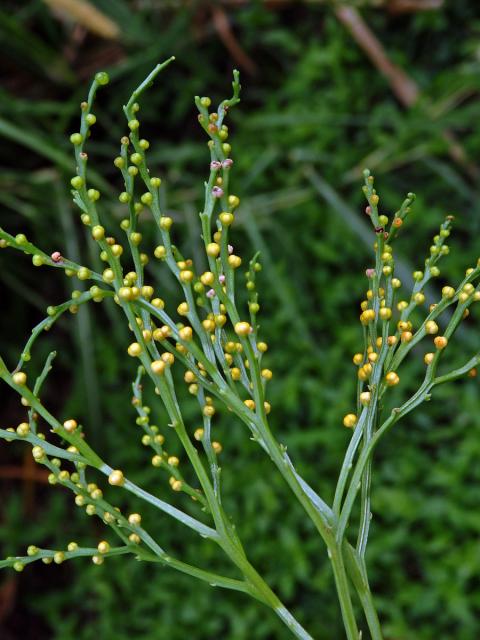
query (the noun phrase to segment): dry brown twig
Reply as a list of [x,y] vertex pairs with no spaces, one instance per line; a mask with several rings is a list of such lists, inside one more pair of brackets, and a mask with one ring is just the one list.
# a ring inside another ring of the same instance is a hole
[[51,10],[62,19],[66,19],[81,25],[88,31],[106,39],[117,39],[120,35],[120,28],[112,19],[103,13],[92,4],[86,0],[44,0]]
[[[403,106],[410,108],[416,104],[420,97],[420,89],[413,79],[404,71],[390,60],[384,47],[356,8],[346,5],[339,5],[334,8],[335,15],[351,34],[353,38],[366,54],[375,66],[386,78],[395,96]],[[446,129],[442,132],[442,136],[447,143],[449,155],[455,163],[462,167],[472,180],[477,180],[480,176],[480,169],[470,161],[463,147],[452,130]],[[432,116],[427,109],[427,115]],[[358,172],[355,170],[355,178]]]
[[229,18],[225,10],[215,2],[212,6],[212,15],[214,27],[223,43],[228,50],[238,66],[249,74],[253,76],[257,74],[257,66],[251,57],[245,51],[241,46],[234,34],[231,26]]

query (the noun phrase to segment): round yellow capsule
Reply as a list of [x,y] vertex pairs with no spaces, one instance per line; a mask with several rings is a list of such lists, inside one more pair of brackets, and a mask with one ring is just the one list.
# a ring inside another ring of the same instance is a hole
[[181,270],[179,274],[179,277],[182,282],[187,283],[191,283],[194,278],[194,273],[190,270]]
[[16,430],[17,434],[21,436],[21,437],[25,437],[29,434],[30,430],[30,424],[26,422],[22,422],[17,426]]
[[206,272],[204,272],[200,277],[200,282],[206,286],[210,286],[214,283],[215,279],[215,277],[213,273],[209,271]]
[[142,349],[141,345],[137,342],[133,342],[135,343],[130,344],[128,348],[128,354],[132,357],[137,357],[142,353]]
[[387,373],[385,377],[385,381],[388,386],[393,386],[397,385],[400,381],[400,379],[397,373],[392,371],[388,373]]
[[434,343],[437,349],[441,350],[445,348],[446,347],[448,343],[448,339],[446,337],[442,336],[438,336],[434,338]]
[[158,259],[162,259],[166,257],[166,248],[162,245],[160,245],[156,247],[154,251],[154,256]]
[[234,327],[235,332],[237,335],[245,337],[251,333],[252,329],[251,325],[247,322],[241,321],[243,322],[237,322]]
[[133,533],[129,535],[129,541],[133,543],[139,545],[141,541],[141,537],[134,533]]
[[171,486],[174,491],[181,491],[182,489],[183,483],[179,480],[174,479],[171,483]]
[[242,263],[242,261],[240,257],[235,255],[230,255],[228,258],[228,262],[229,266],[235,269],[236,268],[240,267]]
[[215,258],[219,255],[220,251],[220,247],[217,243],[213,242],[215,243],[209,243],[206,248],[207,255]]
[[179,330],[179,336],[181,340],[188,341],[192,340],[193,334],[192,328],[187,326]]
[[138,526],[141,524],[141,519],[142,521],[141,515],[137,513],[133,513],[128,516],[128,522],[133,525]]
[[371,396],[370,392],[366,391],[360,394],[360,403],[365,406],[369,404]]
[[173,222],[172,218],[168,217],[161,217],[160,220],[160,226],[162,230],[169,231],[173,223]]
[[150,365],[153,372],[157,375],[162,375],[164,372],[166,367],[166,363],[162,360],[155,360]]
[[424,357],[424,362],[426,365],[430,365],[433,361],[434,357],[435,354],[431,352],[430,353],[426,353]]
[[119,298],[123,300],[131,300],[133,297],[132,292],[132,288],[127,286],[124,286],[119,288],[118,293]]
[[108,479],[109,484],[113,486],[121,486],[124,484],[125,480],[124,475],[122,471],[117,469],[112,471],[109,476]]
[[437,324],[437,323],[432,320],[426,322],[425,327],[426,333],[432,335],[438,333],[439,328]]
[[97,546],[98,551],[102,554],[107,553],[110,549],[110,544],[106,541],[101,541]]
[[63,426],[64,428],[67,432],[72,433],[76,430],[78,425],[76,421],[77,420],[71,419],[64,421]]
[[343,425],[348,428],[353,428],[357,422],[357,416],[354,414],[350,413],[350,414],[345,415],[343,419]]
[[27,381],[27,376],[24,372],[20,371],[13,374],[12,379],[15,384],[21,386],[25,385]]
[[230,226],[234,221],[234,216],[232,213],[226,212],[221,212],[219,216],[220,222],[221,222],[223,226]]

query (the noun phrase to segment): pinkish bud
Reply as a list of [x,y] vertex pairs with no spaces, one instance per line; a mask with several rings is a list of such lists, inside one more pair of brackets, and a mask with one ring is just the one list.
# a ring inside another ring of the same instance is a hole
[[219,277],[219,282],[222,284],[224,284],[226,280],[226,276],[222,274]]
[[215,160],[210,163],[210,168],[212,171],[216,171],[220,169],[222,165],[222,163],[218,161]]
[[215,292],[214,289],[211,289],[207,291],[206,296],[211,299],[212,298],[215,296]]
[[60,252],[58,251],[56,251],[51,254],[51,259],[56,263],[57,263],[63,260],[63,258]]
[[229,158],[224,159],[221,164],[223,168],[230,168],[233,164],[233,160]]
[[368,215],[371,215],[371,207],[368,205],[365,209],[365,213]]
[[231,255],[233,253],[234,249],[232,245],[228,244],[227,246],[228,250],[228,253]]
[[375,269],[371,268],[367,268],[365,272],[367,277],[369,278],[373,278],[375,274]]
[[219,198],[223,196],[223,191],[224,190],[217,186],[214,186],[212,190],[212,195],[217,198]]

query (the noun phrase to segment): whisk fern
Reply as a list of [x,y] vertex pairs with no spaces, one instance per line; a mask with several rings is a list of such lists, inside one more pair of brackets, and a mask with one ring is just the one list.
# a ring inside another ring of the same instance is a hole
[[[233,162],[225,118],[239,100],[239,74],[234,70],[233,95],[210,112],[211,98],[195,98],[199,123],[207,136],[210,155],[199,241],[208,268],[199,271],[191,258],[182,255],[171,238],[175,226],[160,204],[161,178],[150,173],[148,154],[150,142],[140,136],[140,99],[171,59],[157,66],[133,93],[123,109],[128,133],[123,137],[114,164],[121,173],[124,187],[118,198],[128,211],[114,237],[104,225],[99,191],[89,185],[87,143],[96,118],[92,110],[98,88],[109,83],[107,73],[97,73],[81,110],[80,129],[69,137],[75,150],[76,175],[71,179],[72,197],[106,267],[101,273],[72,261],[58,250],[44,251],[21,234],[13,236],[0,228],[0,246],[30,254],[34,265],[61,269],[68,276],[93,283],[87,291],[73,291],[69,300],[48,308],[46,318],[35,327],[12,371],[0,357],[0,377],[20,397],[27,416],[17,427],[0,428],[0,437],[6,442],[17,440],[30,444],[35,461],[49,470],[49,482],[72,491],[76,505],[102,521],[111,537],[85,548],[72,541],[62,551],[29,546],[24,556],[8,557],[0,565],[20,571],[31,562],[59,563],[79,557],[89,557],[97,565],[113,556],[128,555],[145,562],[159,563],[220,588],[243,592],[272,609],[296,638],[312,638],[256,570],[223,503],[219,459],[223,446],[214,436],[216,411],[227,411],[269,457],[325,543],[334,578],[347,639],[358,640],[366,623],[374,640],[383,638],[369,585],[365,557],[372,514],[370,502],[373,456],[380,439],[400,420],[430,398],[438,385],[475,373],[480,351],[452,372],[438,373],[442,358],[471,305],[480,299],[478,265],[468,269],[460,285],[443,287],[441,297],[421,320],[427,282],[440,274],[438,263],[446,252],[453,217],[448,216],[435,237],[423,270],[415,272],[412,294],[398,300],[402,284],[396,276],[392,245],[407,218],[416,196],[410,193],[391,219],[379,212],[379,200],[370,171],[365,171],[366,214],[371,218],[374,265],[366,270],[368,289],[359,314],[364,343],[352,359],[357,369],[357,391],[352,410],[342,421],[352,433],[336,486],[333,504],[329,505],[298,473],[284,446],[278,441],[269,424],[268,384],[273,375],[265,361],[268,347],[258,323],[257,273],[261,270],[258,253],[248,262],[246,276],[247,304],[238,293],[237,272],[244,263],[230,243],[240,198],[229,190]],[[123,352],[138,363],[133,367],[132,401],[143,444],[150,449],[151,465],[168,476],[171,489],[197,506],[196,516],[133,483],[115,463],[115,451],[109,464],[88,444],[88,430],[73,417],[61,422],[43,405],[41,393],[56,353],[50,353],[38,378],[30,381],[28,367],[37,339],[66,312],[76,313],[81,305],[111,299],[133,336]],[[124,513],[116,506],[117,491],[129,492],[160,512],[158,518],[172,518],[198,534],[198,545],[213,542],[232,563],[232,576],[222,575],[174,557],[142,525],[141,513]],[[145,267],[151,258],[141,250],[142,237],[139,212],[149,210],[160,232],[161,244],[151,249],[155,260],[162,261],[172,273],[184,299],[174,310],[149,281]],[[424,378],[415,393],[391,407],[391,387],[402,387],[401,363],[427,343]],[[189,391],[198,400],[198,421],[193,425],[185,419],[173,370],[181,371]],[[167,429],[156,426],[151,419],[155,409],[144,404],[143,387],[149,383],[169,416]],[[168,452],[168,440],[175,434],[189,463]],[[188,463],[196,479],[193,485],[181,468]],[[359,599],[364,618],[357,620],[353,599]],[[356,502],[360,506],[358,518],[351,515]],[[439,319],[448,316],[441,336]]]

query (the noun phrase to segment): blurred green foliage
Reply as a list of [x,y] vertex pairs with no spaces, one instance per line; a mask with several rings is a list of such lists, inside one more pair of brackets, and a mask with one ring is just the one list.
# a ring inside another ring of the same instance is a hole
[[[341,427],[341,417],[353,407],[355,376],[350,357],[362,342],[358,311],[372,250],[354,231],[364,212],[358,172],[367,164],[375,173],[384,213],[394,211],[409,190],[418,193],[415,209],[396,247],[409,272],[421,267],[431,239],[446,213],[455,213],[457,229],[442,269],[452,283],[477,259],[480,212],[477,158],[480,154],[479,117],[480,7],[468,0],[459,0],[436,10],[396,15],[383,8],[364,8],[363,15],[394,61],[418,83],[422,98],[409,111],[400,105],[386,83],[326,4],[244,2],[227,10],[233,35],[257,71],[243,74],[242,104],[230,115],[234,164],[233,189],[242,198],[235,238],[245,258],[262,249],[262,331],[270,346],[272,425],[308,481],[329,500],[349,434]],[[220,100],[228,90],[232,67],[238,64],[226,46],[229,35],[216,28],[210,3],[102,0],[93,3],[121,27],[119,41],[105,41],[51,11],[46,3],[33,0],[21,4],[5,1],[0,10],[1,73],[0,106],[0,224],[11,232],[25,232],[46,250],[96,261],[71,204],[66,181],[74,169],[68,134],[76,130],[77,112],[90,76],[100,68],[108,70],[113,81],[99,97],[96,131],[89,146],[109,225],[119,222],[123,211],[116,198],[121,183],[112,162],[125,129],[120,106],[157,61],[174,54],[177,59],[142,105],[141,121],[152,146],[150,157],[164,179],[164,205],[177,222],[177,241],[193,259],[208,155],[192,102],[196,93]],[[440,637],[475,640],[480,632],[479,486],[480,418],[477,383],[473,380],[438,389],[432,402],[397,426],[375,456],[372,527],[368,561],[386,638],[429,640]],[[289,636],[274,616],[239,594],[218,591],[174,573],[118,558],[97,567],[84,562],[57,567],[31,567],[19,577],[14,609],[0,621],[0,636],[5,639],[102,640],[139,638],[256,640]],[[341,638],[341,624],[325,549],[267,460],[239,424],[231,424],[225,416],[215,426],[222,444],[224,496],[254,564],[317,639]],[[114,322],[106,302],[65,320],[36,347],[32,368],[53,348],[60,352],[43,399],[62,417],[77,416],[87,425],[91,439],[110,462],[161,495],[177,500],[140,443],[129,398],[135,364],[124,356],[128,331]],[[90,545],[103,531],[76,508],[59,489],[1,478],[0,555],[14,554],[31,543],[61,548],[72,538]],[[2,317],[0,351],[13,364],[32,325],[79,285],[3,250],[0,254]],[[145,521],[165,548],[210,567],[220,566],[214,549],[144,509]],[[478,313],[471,314],[457,340],[458,358],[478,342]],[[423,368],[421,353],[403,369],[404,390],[414,388]],[[2,419],[16,425],[23,412],[2,387]],[[466,166],[451,159],[444,131],[454,132],[468,158]],[[155,265],[150,272],[172,306],[177,295],[167,275]],[[22,464],[22,447],[0,451],[2,465]],[[144,219],[145,246],[155,246],[155,227]],[[196,415],[185,396],[186,418]]]

